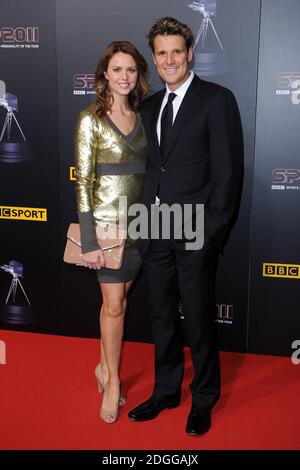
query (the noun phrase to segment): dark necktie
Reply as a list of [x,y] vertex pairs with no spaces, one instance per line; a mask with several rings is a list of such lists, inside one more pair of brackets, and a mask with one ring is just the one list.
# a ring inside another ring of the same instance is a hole
[[168,99],[167,103],[164,108],[161,117],[161,124],[160,145],[161,153],[162,157],[163,157],[167,148],[168,140],[172,126],[173,122],[173,107],[172,102],[175,98],[177,96],[175,93],[171,93],[168,95]]

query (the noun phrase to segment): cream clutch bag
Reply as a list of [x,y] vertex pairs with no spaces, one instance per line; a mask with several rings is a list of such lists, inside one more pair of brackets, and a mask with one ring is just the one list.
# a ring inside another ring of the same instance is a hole
[[[125,242],[126,230],[107,224],[96,226],[96,232],[98,243],[102,250],[105,261],[105,267],[112,269],[120,269],[123,259]],[[82,257],[81,247],[80,232],[79,224],[71,223],[69,226],[67,234],[67,241],[63,258],[66,263],[84,266],[85,264]]]

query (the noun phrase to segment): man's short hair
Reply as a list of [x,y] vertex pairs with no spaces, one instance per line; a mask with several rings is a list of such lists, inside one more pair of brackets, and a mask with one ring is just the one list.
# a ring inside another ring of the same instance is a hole
[[187,51],[189,50],[193,43],[194,37],[193,33],[189,27],[185,24],[172,17],[162,17],[155,22],[152,26],[148,34],[148,42],[151,49],[154,54],[154,40],[157,35],[174,35],[181,36],[184,38]]

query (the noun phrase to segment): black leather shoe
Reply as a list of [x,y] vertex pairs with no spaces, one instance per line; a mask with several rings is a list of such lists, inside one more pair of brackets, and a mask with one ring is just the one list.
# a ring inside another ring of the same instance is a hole
[[206,410],[195,406],[192,406],[190,413],[187,420],[186,429],[186,433],[192,436],[198,436],[208,432],[211,426],[211,414],[210,410]]
[[163,410],[167,408],[170,409],[179,406],[181,400],[177,396],[166,399],[158,399],[152,396],[150,398],[129,412],[128,415],[129,418],[134,421],[145,421],[153,419]]

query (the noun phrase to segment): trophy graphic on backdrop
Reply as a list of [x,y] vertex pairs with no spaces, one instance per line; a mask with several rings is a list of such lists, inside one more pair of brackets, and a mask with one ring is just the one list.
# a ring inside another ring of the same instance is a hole
[[192,10],[197,12],[202,15],[202,20],[198,31],[193,49],[194,55],[194,65],[193,69],[196,74],[200,76],[213,76],[222,74],[227,72],[230,67],[221,41],[211,18],[212,16],[216,16],[217,0],[202,0],[198,1],[193,1],[193,3],[188,5]]
[[[6,323],[15,324],[24,324],[33,323],[35,320],[30,302],[21,282],[19,278],[23,278],[23,264],[17,261],[13,260],[8,263],[9,264],[0,265],[0,268],[4,271],[12,275],[12,278],[11,282],[6,299],[5,304],[0,305],[0,320]],[[17,292],[18,286],[20,289],[22,294],[26,301],[25,305],[21,303],[16,304]]]
[[[0,107],[4,108],[5,112],[5,119],[2,128],[0,127],[0,161],[6,163],[15,163],[27,161],[32,159],[32,151],[30,146],[26,139],[26,138],[18,121],[15,114],[18,110],[18,100],[17,96],[6,92],[6,86],[4,81],[0,80]],[[13,133],[18,136],[18,138],[12,138],[13,123],[15,125],[17,133]]]

